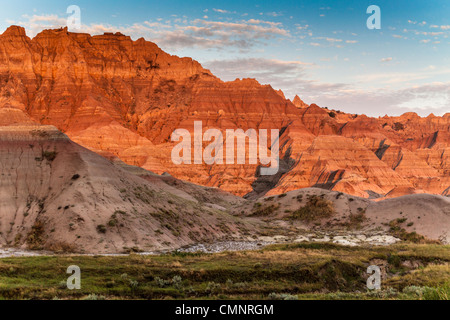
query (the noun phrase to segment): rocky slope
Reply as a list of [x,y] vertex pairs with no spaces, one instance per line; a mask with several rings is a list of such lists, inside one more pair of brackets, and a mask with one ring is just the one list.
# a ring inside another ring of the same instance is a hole
[[[167,172],[177,178],[206,186],[217,187],[241,196],[256,198],[266,194],[277,194],[301,188],[317,187],[340,191],[367,198],[388,197],[424,192],[445,195],[450,194],[450,114],[421,118],[414,114],[406,114],[400,117],[369,118],[328,110],[315,105],[308,106],[297,96],[292,103],[282,93],[251,79],[223,82],[192,59],[172,56],[164,52],[155,44],[141,39],[134,41],[122,34],[106,34],[98,36],[70,33],[67,29],[45,30],[32,39],[28,38],[23,28],[11,26],[0,37],[0,122],[7,124],[33,121],[43,124],[55,126],[76,142],[98,153],[116,156],[128,164],[138,166],[159,173]],[[258,165],[173,165],[170,152],[175,144],[169,140],[174,129],[183,128],[193,132],[194,121],[202,121],[204,131],[209,128],[230,129],[280,129],[281,169],[278,175],[270,177],[258,177]]]
[[170,250],[201,243],[242,243],[242,249],[249,243],[254,248],[259,243],[272,243],[282,241],[332,241],[345,244],[387,244],[401,239],[419,241],[433,240],[450,243],[450,198],[436,195],[411,195],[378,202],[338,192],[315,188],[305,188],[276,196],[247,200],[218,189],[195,185],[175,178],[168,174],[158,175],[136,166],[127,165],[115,156],[109,154],[109,160],[74,143],[64,134],[52,126],[27,123],[27,115],[18,113],[16,118],[26,123],[20,125],[0,126],[0,248],[43,249],[59,252],[94,253],[120,253],[134,251],[151,251]]
[[[195,243],[231,239],[244,239],[243,234],[251,235],[258,227],[258,223],[243,221],[225,212],[228,206],[239,204],[243,199],[230,195],[222,196],[221,191],[199,186],[180,188],[165,182],[164,178],[148,172],[134,172],[139,169],[116,164],[76,144],[54,126],[29,125],[0,126],[0,157],[1,161],[0,192],[0,247],[5,246],[82,253],[119,253],[133,250],[150,251],[175,248]],[[191,190],[191,194],[183,190]]]

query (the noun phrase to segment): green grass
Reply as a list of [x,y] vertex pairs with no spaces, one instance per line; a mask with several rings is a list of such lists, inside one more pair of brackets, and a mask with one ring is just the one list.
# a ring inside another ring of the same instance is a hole
[[[328,243],[302,243],[286,245],[274,245],[258,251],[229,252],[214,254],[192,253],[178,253],[155,256],[142,256],[134,254],[125,257],[75,256],[35,257],[0,259],[0,299],[209,299],[397,299],[449,299],[450,282],[450,246],[430,244],[399,244],[387,247],[346,247]],[[382,291],[367,291],[366,286],[366,268],[375,261],[383,261],[387,267],[389,278],[382,281]],[[66,268],[74,264],[81,268],[81,290],[71,291],[65,288]],[[412,262],[417,267],[410,267]]]

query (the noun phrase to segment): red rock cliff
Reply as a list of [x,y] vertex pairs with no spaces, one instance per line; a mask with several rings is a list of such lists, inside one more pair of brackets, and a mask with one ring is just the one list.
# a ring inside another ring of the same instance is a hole
[[[12,26],[0,36],[0,105],[1,125],[32,122],[54,125],[75,141],[92,150],[116,155],[124,161],[159,173],[168,172],[178,178],[209,186],[218,187],[239,195],[251,194],[278,193],[305,187],[315,186],[342,191],[366,197],[401,193],[422,192],[448,194],[450,186],[450,116],[421,118],[414,114],[406,114],[400,117],[373,118],[351,115],[323,109],[316,105],[308,106],[297,96],[292,104],[282,93],[251,79],[223,82],[191,58],[181,58],[164,53],[156,44],[140,39],[136,41],[119,33],[95,36],[67,32],[67,29],[45,30],[32,39],[28,38],[23,28]],[[203,128],[246,129],[274,128],[281,130],[282,168],[278,175],[263,179],[256,175],[257,165],[173,165],[170,155],[173,144],[170,140],[171,133],[178,128],[193,130],[194,121],[203,121]]]

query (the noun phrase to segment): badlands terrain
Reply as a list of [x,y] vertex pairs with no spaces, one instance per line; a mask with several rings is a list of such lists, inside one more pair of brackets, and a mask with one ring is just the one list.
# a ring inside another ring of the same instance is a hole
[[[11,25],[0,37],[0,107],[1,121],[8,125],[22,121],[19,111],[41,124],[55,126],[73,141],[102,155],[118,157],[127,164],[140,167],[159,174],[166,172],[179,179],[206,186],[219,188],[239,196],[256,197],[279,194],[307,187],[318,187],[366,198],[393,197],[417,193],[450,195],[450,112],[441,117],[432,115],[422,118],[411,112],[398,117],[370,118],[364,115],[350,114],[306,104],[297,96],[292,102],[268,85],[261,85],[254,78],[223,82],[191,58],[180,58],[163,52],[157,45],[142,38],[136,41],[120,33],[91,36],[87,34],[71,33],[66,29],[46,30],[30,39],[23,28]],[[184,128],[193,131],[194,121],[202,121],[204,131],[209,128],[228,129],[280,129],[281,167],[279,174],[267,179],[256,176],[257,165],[174,165],[171,160],[171,135],[175,129]]]
[[[251,79],[223,82],[191,58],[181,58],[165,53],[154,43],[141,39],[135,41],[119,33],[94,36],[69,32],[65,29],[45,30],[30,40],[23,28],[12,25],[0,37],[0,246],[71,253],[101,253],[158,252],[176,249],[214,251],[240,249],[282,242],[332,242],[346,245],[389,244],[401,241],[420,243],[449,243],[450,233],[450,114],[422,118],[412,112],[396,117],[371,118],[305,104],[298,96],[291,101],[280,91]],[[258,165],[176,165],[171,162],[172,132],[179,127],[193,131],[195,121],[203,121],[203,129],[280,129],[281,164],[279,173],[273,176],[258,176]]]

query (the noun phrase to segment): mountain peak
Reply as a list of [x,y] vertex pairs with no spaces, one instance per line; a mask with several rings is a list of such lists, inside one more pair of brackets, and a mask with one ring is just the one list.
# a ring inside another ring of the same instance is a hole
[[8,27],[2,35],[5,36],[26,36],[26,32],[24,27],[13,25],[9,27]]
[[306,108],[310,106],[308,105],[302,101],[298,95],[296,95],[293,101],[293,104],[298,108]]

